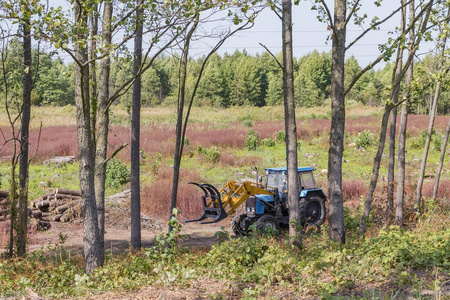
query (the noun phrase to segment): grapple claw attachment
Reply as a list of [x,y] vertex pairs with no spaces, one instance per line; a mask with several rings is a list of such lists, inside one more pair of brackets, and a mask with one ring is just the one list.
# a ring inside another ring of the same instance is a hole
[[212,218],[214,220],[205,222],[201,222],[198,224],[205,224],[216,223],[222,220],[228,216],[227,212],[224,210],[219,191],[213,186],[209,184],[200,184],[192,182],[188,183],[198,186],[205,193],[200,197],[202,198],[203,210],[202,214],[199,218],[191,220],[184,221],[184,223],[201,221],[208,218]]

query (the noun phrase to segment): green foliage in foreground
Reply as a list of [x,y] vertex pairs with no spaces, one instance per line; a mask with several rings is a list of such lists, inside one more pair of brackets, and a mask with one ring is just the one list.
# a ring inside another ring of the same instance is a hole
[[[253,237],[225,240],[215,245],[206,253],[179,247],[179,241],[185,238],[181,233],[181,226],[176,219],[172,217],[171,224],[175,229],[173,233],[159,236],[156,240],[156,246],[136,254],[127,253],[114,257],[108,253],[105,267],[97,269],[93,275],[89,276],[83,273],[83,262],[80,256],[71,257],[61,245],[50,245],[46,255],[42,250],[31,253],[28,258],[11,261],[5,260],[0,262],[0,297],[17,297],[25,293],[30,289],[42,296],[62,298],[116,290],[132,290],[151,285],[185,288],[192,287],[196,281],[220,281],[236,287],[240,286],[239,294],[258,296],[259,291],[281,288],[298,297],[321,295],[326,298],[337,291],[363,285],[390,282],[390,287],[399,290],[406,286],[411,287],[416,294],[422,288],[430,288],[422,278],[416,276],[416,270],[432,270],[433,274],[438,273],[448,277],[450,273],[450,228],[441,225],[430,230],[431,224],[419,224],[414,231],[402,230],[392,226],[389,230],[381,230],[377,237],[361,240],[355,239],[344,245],[333,243],[327,238],[326,229],[322,235],[305,237],[303,249],[292,248],[283,238],[278,239],[271,237]],[[433,287],[437,289],[442,285],[437,276]],[[249,290],[245,289],[246,284],[255,288]],[[227,237],[227,233],[219,236]],[[224,291],[216,291],[221,295]]]

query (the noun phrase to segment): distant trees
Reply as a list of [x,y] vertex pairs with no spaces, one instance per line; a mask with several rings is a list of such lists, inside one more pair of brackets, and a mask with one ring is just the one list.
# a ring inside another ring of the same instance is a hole
[[[232,54],[214,54],[210,59],[204,71],[203,78],[198,88],[193,105],[198,106],[228,107],[237,105],[264,106],[282,105],[282,84],[280,68],[273,64],[274,59],[266,51],[261,54],[251,55],[244,51],[237,51]],[[331,53],[314,51],[294,60],[295,77],[294,75],[295,101],[297,107],[312,107],[326,105],[330,99],[331,85]],[[62,106],[74,103],[74,63],[66,64],[59,58],[43,52],[40,59],[40,69],[32,95],[32,104],[42,106]],[[142,74],[142,106],[175,105],[178,86],[178,53],[171,56],[163,55],[155,59],[151,67]],[[346,102],[350,101],[370,105],[380,106],[389,95],[393,65],[389,61],[382,69],[366,71],[346,95]],[[115,89],[123,85],[132,73],[132,62],[126,57],[117,56],[111,59],[111,88]],[[428,113],[430,106],[430,92],[425,89],[420,97],[413,97],[409,106],[409,113]],[[437,68],[435,55],[429,54],[417,64],[418,73],[426,80],[428,74]],[[345,84],[348,85],[353,77],[362,69],[355,57],[351,56],[345,60]],[[191,90],[195,81],[194,79],[205,57],[189,58],[189,66],[187,82],[187,89]],[[450,91],[443,85],[437,110],[440,115],[450,112]],[[131,89],[114,101],[131,111]],[[281,60],[281,53],[276,56]]]

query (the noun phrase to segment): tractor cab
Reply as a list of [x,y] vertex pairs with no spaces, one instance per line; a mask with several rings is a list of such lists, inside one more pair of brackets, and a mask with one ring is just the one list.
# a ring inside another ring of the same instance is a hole
[[[282,168],[270,168],[266,169],[266,186],[271,187],[277,187],[280,193],[287,193],[287,167]],[[310,167],[299,167],[298,172],[299,186],[300,190],[313,190],[318,188],[315,180],[313,174],[314,168]]]

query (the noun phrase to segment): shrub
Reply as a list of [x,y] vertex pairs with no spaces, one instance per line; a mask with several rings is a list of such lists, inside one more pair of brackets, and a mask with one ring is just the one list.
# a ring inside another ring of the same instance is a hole
[[276,137],[276,142],[279,143],[285,143],[286,134],[284,130],[281,130],[277,132]]
[[200,146],[197,146],[197,152],[200,154],[204,155],[204,156],[209,162],[214,163],[219,162],[220,158],[220,152],[216,146],[212,146],[210,149],[206,149]]
[[249,151],[255,151],[258,147],[258,141],[259,137],[258,132],[254,131],[255,130],[251,130],[248,132],[246,144]]
[[126,183],[130,182],[130,173],[126,164],[122,163],[122,162],[115,159],[111,159],[107,164],[106,171],[106,186],[108,187],[117,188]]
[[268,138],[261,140],[261,145],[268,147],[274,147],[275,145],[275,141],[269,138]]
[[434,146],[435,150],[440,151],[442,146],[442,140],[440,136],[435,136],[434,140],[433,143],[434,141]]
[[216,146],[212,146],[211,148],[205,151],[205,156],[208,161],[214,163],[219,162],[220,158],[220,153],[217,147]]
[[374,135],[371,131],[367,130],[364,130],[358,135],[355,141],[356,147],[360,147],[367,148],[373,145],[374,143]]

